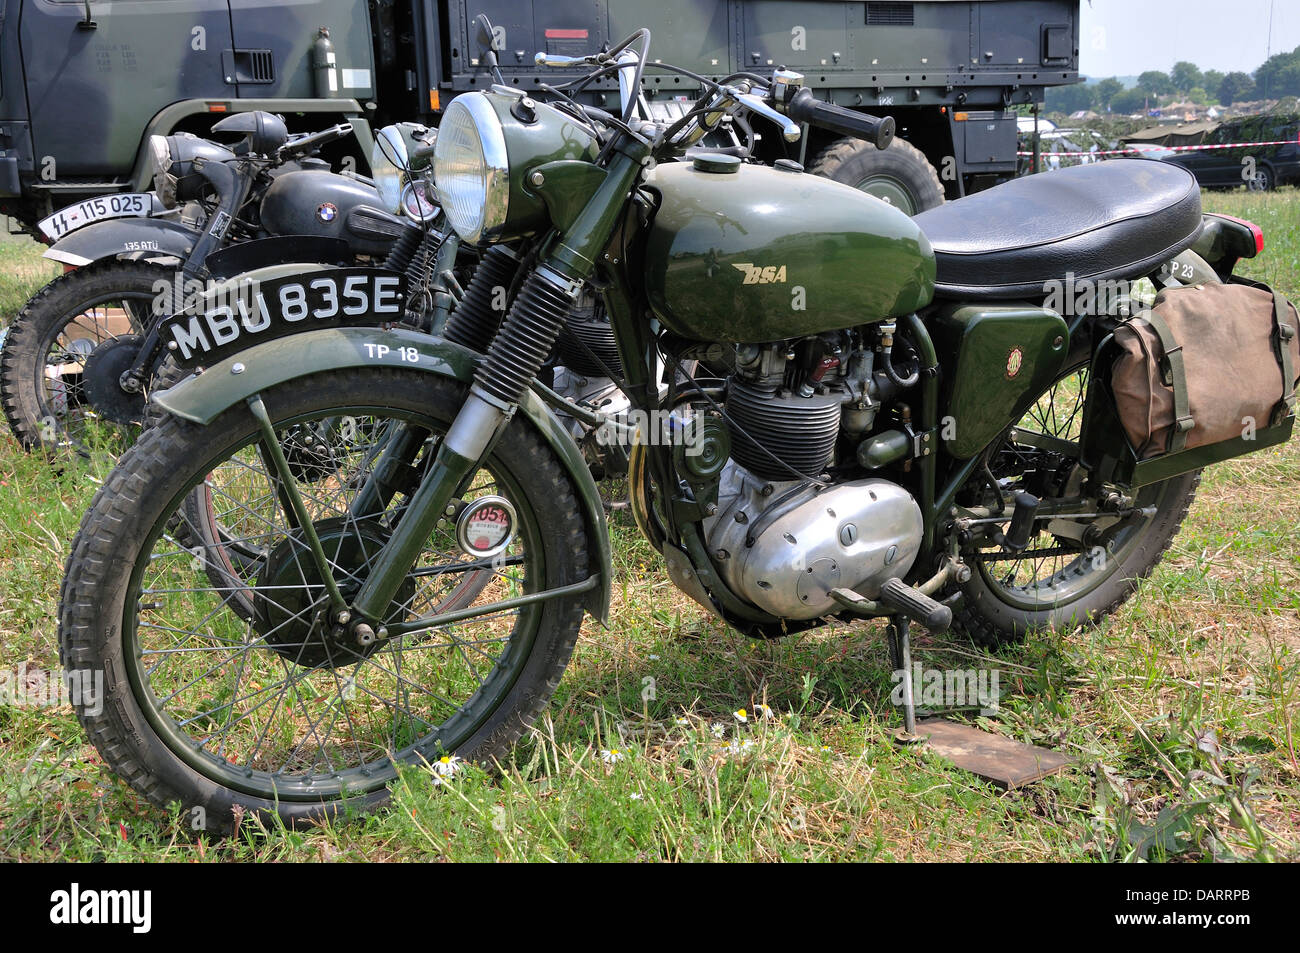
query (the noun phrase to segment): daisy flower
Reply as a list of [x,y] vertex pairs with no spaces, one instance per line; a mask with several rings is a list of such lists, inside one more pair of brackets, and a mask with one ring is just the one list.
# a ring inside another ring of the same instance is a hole
[[732,713],[735,719],[741,723],[748,723],[748,713],[744,707]]
[[453,755],[445,755],[431,764],[434,786],[442,785],[455,776],[462,769],[462,759]]
[[776,717],[775,712],[768,705],[759,703],[755,707],[755,713],[762,717],[765,720],[769,720]]
[[601,756],[603,762],[609,764],[614,764],[625,759],[624,753],[618,749],[602,749]]
[[724,737],[727,731],[727,727],[725,724],[718,722],[711,723],[710,730],[711,734],[716,738],[720,738]]

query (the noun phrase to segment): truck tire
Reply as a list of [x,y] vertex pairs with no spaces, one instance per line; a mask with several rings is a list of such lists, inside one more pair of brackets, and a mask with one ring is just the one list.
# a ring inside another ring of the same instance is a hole
[[844,138],[832,143],[820,153],[810,168],[811,172],[854,187],[880,198],[911,216],[944,204],[944,190],[935,168],[918,148],[900,139],[895,139],[887,149],[881,150],[870,144],[854,138]]

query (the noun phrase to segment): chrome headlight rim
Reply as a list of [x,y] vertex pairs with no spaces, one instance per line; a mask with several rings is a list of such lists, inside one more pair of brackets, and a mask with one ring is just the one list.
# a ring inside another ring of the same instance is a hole
[[382,128],[375,134],[371,157],[371,176],[376,190],[386,211],[397,214],[402,212],[402,191],[407,182],[407,169],[409,165],[409,154],[399,128],[394,124]]
[[[463,241],[474,245],[490,241],[499,235],[504,228],[509,210],[510,174],[504,128],[495,108],[486,93],[479,91],[458,96],[449,104],[442,121],[434,159],[434,184],[438,200],[449,223]],[[470,124],[476,135],[482,164],[481,178],[483,195],[478,220],[472,223],[460,222],[459,210],[453,215],[453,205],[443,181],[452,177],[440,173],[442,146],[452,138],[448,134],[448,118],[454,119],[453,109],[467,111]]]

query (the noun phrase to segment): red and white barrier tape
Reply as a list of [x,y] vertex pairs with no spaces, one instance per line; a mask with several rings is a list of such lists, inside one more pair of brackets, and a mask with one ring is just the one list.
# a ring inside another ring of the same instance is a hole
[[[1257,147],[1293,144],[1296,140],[1282,140],[1284,141],[1256,142],[1178,146],[1133,146],[1125,149],[1113,150],[1102,150],[1090,152],[1056,152],[1040,150],[1039,156],[1075,157],[1123,155],[1131,153],[1147,151],[1170,151],[1175,152],[1213,150],[1249,147]],[[1033,156],[1033,151],[1019,151],[1018,156]]]

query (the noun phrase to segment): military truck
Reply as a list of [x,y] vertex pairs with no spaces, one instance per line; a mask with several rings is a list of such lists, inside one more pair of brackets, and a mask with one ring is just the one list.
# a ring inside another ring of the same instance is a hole
[[[46,214],[97,193],[146,190],[152,175],[148,137],[182,131],[204,134],[221,114],[265,108],[285,115],[292,131],[308,131],[349,120],[357,140],[330,157],[364,170],[374,127],[404,118],[435,125],[452,96],[491,84],[472,20],[483,12],[494,24],[494,44],[505,84],[533,91],[564,80],[564,72],[536,66],[534,53],[588,53],[645,25],[653,32],[652,56],[718,79],[744,70],[767,75],[778,65],[803,73],[816,94],[838,104],[896,117],[900,139],[885,152],[816,130],[793,147],[758,128],[761,159],[792,158],[823,174],[865,189],[913,213],[1016,174],[1016,106],[1041,102],[1046,86],[1078,82],[1078,0],[924,0],[917,2],[814,0],[483,0],[306,0],[281,6],[235,0],[0,0],[0,209],[29,228]],[[647,72],[644,91],[651,101],[690,100],[699,92],[687,78]],[[618,99],[613,78],[587,93],[597,104]]]

